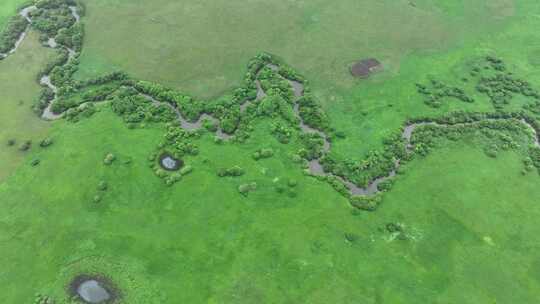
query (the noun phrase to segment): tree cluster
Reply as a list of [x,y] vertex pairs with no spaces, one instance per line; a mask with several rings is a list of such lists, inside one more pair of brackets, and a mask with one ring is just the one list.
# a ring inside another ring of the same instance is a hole
[[279,142],[283,144],[288,144],[290,141],[294,131],[294,129],[285,124],[280,121],[277,121],[272,123],[271,127],[271,131],[272,135],[274,135]]
[[34,112],[40,116],[42,115],[43,111],[54,98],[55,95],[52,89],[48,87],[42,87],[42,88],[38,97],[34,103],[33,108],[32,108]]
[[160,105],[153,105],[150,100],[140,94],[134,89],[130,87],[121,87],[112,94],[111,98],[112,102],[111,105],[114,112],[123,118],[126,123],[140,123],[144,121],[157,122],[170,122],[176,120],[177,116],[173,109],[168,106],[162,104]]
[[273,150],[270,148],[262,148],[264,149],[260,149],[253,153],[252,158],[257,161],[261,159],[271,158],[274,154]]
[[382,196],[380,193],[372,196],[354,196],[350,198],[350,202],[353,207],[363,210],[368,211],[374,211],[378,208],[382,201]]
[[324,142],[325,142],[324,138],[320,134],[316,133],[302,133],[299,138],[303,148],[302,147],[298,153],[302,158],[308,160],[320,159],[323,154]]
[[299,109],[299,114],[305,124],[315,129],[328,132],[332,131],[329,119],[318,103],[316,102],[310,94],[304,94],[304,96],[298,100]]
[[498,73],[493,76],[482,76],[476,88],[478,92],[486,94],[490,99],[496,109],[501,109],[504,105],[508,105],[513,97],[518,94],[528,97],[540,98],[540,94],[534,89],[531,86],[527,81],[515,77],[510,73]]
[[428,105],[432,107],[439,108],[442,104],[442,99],[446,97],[454,98],[460,100],[464,102],[470,103],[474,102],[473,98],[468,96],[463,89],[458,88],[447,85],[442,82],[433,79],[426,85],[418,83],[416,85],[418,93],[424,95],[424,102]]
[[194,156],[198,155],[199,151],[198,146],[193,142],[195,138],[196,139],[200,138],[200,132],[193,132],[187,131],[174,124],[168,124],[167,131],[164,137],[166,142],[161,145],[161,148],[166,147],[173,151],[173,156],[178,159],[180,159],[186,155],[190,155]]
[[90,117],[98,111],[93,103],[85,103],[78,106],[79,107],[69,108],[65,113],[64,111],[64,116],[68,121],[73,122],[77,122],[82,118],[88,118]]
[[234,166],[230,168],[220,168],[217,173],[218,176],[221,177],[236,177],[241,176],[245,174],[245,170],[242,168],[238,166]]
[[396,133],[383,141],[384,145],[382,151],[370,151],[363,159],[359,160],[346,159],[342,160],[331,154],[328,154],[322,157],[321,162],[325,171],[341,177],[351,182],[360,187],[366,187],[375,179],[388,176],[391,172],[395,170],[397,161],[403,162],[407,161],[410,157],[407,152],[406,148],[406,144],[400,133]]
[[0,53],[7,53],[14,48],[16,43],[22,34],[26,29],[28,25],[28,22],[23,16],[17,15],[10,18],[5,28],[0,34]]
[[60,29],[65,29],[69,28],[75,24],[76,20],[68,6],[74,2],[65,0],[46,0],[36,2],[37,9],[31,12],[30,15],[32,19],[32,27],[46,35],[45,37],[55,37],[58,33]]
[[250,192],[255,191],[257,188],[257,183],[255,182],[250,182],[252,183],[241,184],[238,188],[239,193],[243,195],[243,196],[247,196]]

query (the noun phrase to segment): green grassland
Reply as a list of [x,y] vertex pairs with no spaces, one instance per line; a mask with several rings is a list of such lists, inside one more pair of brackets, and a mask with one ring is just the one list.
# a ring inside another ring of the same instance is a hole
[[[521,157],[512,152],[504,152],[496,159],[487,158],[481,150],[466,141],[455,147],[445,146],[429,156],[410,163],[406,174],[387,195],[381,209],[374,213],[357,212],[329,186],[301,173],[299,168],[291,168],[287,150],[271,137],[265,136],[265,122],[261,123],[254,132],[260,136],[241,145],[217,144],[208,136],[201,138],[201,156],[185,160],[197,169],[173,187],[167,187],[147,167],[148,153],[160,139],[162,131],[158,125],[131,131],[107,108],[90,119],[74,124],[56,124],[51,132],[56,144],[46,149],[35,149],[29,157],[42,159],[39,167],[24,166],[0,187],[0,194],[3,198],[1,257],[4,273],[0,278],[6,303],[29,302],[36,292],[51,295],[58,300],[66,298],[65,287],[78,272],[98,272],[108,275],[122,291],[125,303],[327,303],[331,301],[342,303],[453,303],[532,302],[539,297],[537,218],[540,210],[533,201],[540,196],[537,173],[521,176]],[[249,173],[239,178],[219,178],[215,173],[218,166],[241,165]],[[257,162],[250,158],[250,152],[261,145],[274,147],[277,154],[272,158]],[[298,182],[294,197],[276,193],[275,184],[292,179]],[[389,223],[402,223],[410,238],[404,241],[396,239],[384,227]],[[247,197],[238,194],[236,188],[244,181],[257,181],[258,189]],[[100,180],[108,181],[108,189],[99,203],[93,201]],[[113,152],[118,158],[110,167],[103,164],[104,155]]]
[[3,28],[7,19],[15,14],[16,14],[17,10],[19,6],[26,2],[25,0],[5,0],[0,3],[0,26]]
[[[17,151],[17,147],[27,140],[32,140],[35,144],[46,135],[50,124],[38,119],[31,109],[32,101],[36,99],[39,92],[39,86],[36,81],[36,76],[40,69],[51,57],[52,52],[41,47],[37,40],[37,35],[32,32],[14,55],[7,58],[0,63],[0,90],[1,94],[0,111],[2,118],[0,122],[0,140],[2,144],[0,151],[0,182],[15,169],[25,157],[24,152]],[[17,143],[13,149],[7,149],[4,144],[10,139],[16,139]]]
[[[536,303],[540,297],[540,228],[536,222],[540,214],[540,175],[537,170],[523,171],[530,138],[517,132],[515,149],[501,149],[495,157],[487,157],[486,148],[491,142],[478,131],[450,140],[440,138],[427,156],[417,155],[403,165],[391,190],[383,194],[383,202],[374,213],[356,209],[328,183],[307,174],[293,157],[303,144],[295,137],[284,145],[271,134],[272,118],[255,119],[250,137],[244,142],[217,142],[208,130],[196,142],[199,154],[182,157],[195,170],[170,187],[153,172],[156,162],[148,159],[164,139],[167,126],[161,122],[125,123],[109,104],[97,105],[97,114],[75,121],[44,122],[30,108],[40,91],[35,77],[54,52],[41,46],[33,30],[18,51],[0,62],[0,291],[3,303],[36,303],[36,294],[50,296],[57,304],[81,303],[70,296],[69,284],[79,273],[106,276],[118,290],[120,303],[475,303]],[[231,98],[231,89],[241,85],[248,60],[262,51],[270,52],[300,71],[329,117],[330,125],[345,134],[345,138],[333,137],[331,154],[339,159],[362,159],[369,150],[381,150],[384,138],[398,131],[408,118],[441,116],[455,110],[495,112],[492,101],[475,90],[475,81],[461,81],[478,59],[492,54],[504,59],[510,71],[540,89],[540,22],[538,6],[534,1],[487,0],[461,1],[418,0],[414,1],[245,1],[98,0],[82,2],[86,5],[84,45],[76,78],[82,80],[116,70],[126,71],[130,76],[174,87],[209,102]],[[415,85],[432,79],[461,87],[476,101],[470,104],[446,97],[438,109],[425,104]],[[371,56],[381,59],[386,69],[366,80],[353,80],[347,69],[352,61]],[[0,4],[0,23],[15,12],[21,1],[6,1]],[[532,100],[518,95],[500,112],[516,112]],[[217,177],[219,169],[240,166],[246,174],[236,177]],[[253,160],[254,151],[270,147],[275,154],[267,159]],[[239,185],[256,182],[257,189],[244,196],[239,193]],[[29,152],[18,151],[18,145],[26,139],[34,143]],[[39,141],[47,137],[55,142],[49,147],[39,147]],[[103,160],[111,153],[117,157],[109,166]],[[5,144],[11,138],[17,139],[17,145],[9,147]]]
[[[443,78],[454,78],[451,69],[465,64],[471,57],[499,52],[501,48],[506,50],[503,58],[519,65],[529,72],[530,68],[524,66],[538,48],[531,28],[538,28],[540,21],[535,15],[538,9],[534,1],[489,0],[465,1],[398,1],[341,1],[337,3],[322,1],[273,1],[269,3],[238,1],[208,1],[178,2],[163,0],[149,2],[100,0],[88,2],[87,34],[78,76],[84,78],[117,69],[126,71],[138,78],[157,81],[203,98],[215,97],[240,83],[247,60],[261,51],[270,52],[281,57],[309,79],[316,95],[339,129],[347,133],[348,140],[335,146],[332,152],[344,157],[358,159],[369,150],[380,148],[381,139],[398,128],[407,117],[444,112],[454,107],[450,106],[434,111],[418,103],[414,83],[425,79],[426,75],[436,75]],[[383,62],[385,71],[366,82],[351,79],[348,69],[353,61],[367,57],[376,57]],[[471,110],[484,111],[490,107],[480,98],[476,104],[466,107]],[[513,47],[522,44],[526,49]],[[531,53],[522,54],[529,48]]]

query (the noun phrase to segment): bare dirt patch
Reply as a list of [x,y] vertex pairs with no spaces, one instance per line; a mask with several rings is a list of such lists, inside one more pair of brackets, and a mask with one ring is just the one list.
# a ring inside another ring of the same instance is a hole
[[366,58],[368,59],[363,59],[353,64],[351,68],[351,74],[355,77],[362,78],[366,78],[370,76],[371,74],[381,70],[382,66],[381,62],[374,58]]

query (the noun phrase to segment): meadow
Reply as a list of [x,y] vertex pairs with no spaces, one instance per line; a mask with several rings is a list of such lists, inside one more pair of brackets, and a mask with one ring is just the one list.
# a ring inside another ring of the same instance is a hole
[[26,1],[22,0],[6,0],[1,2],[0,5],[0,26],[4,27],[5,23],[9,17],[13,16],[17,11],[18,7]]
[[38,119],[31,109],[31,105],[39,93],[39,86],[36,81],[36,76],[42,66],[51,59],[52,52],[41,47],[37,40],[35,33],[31,33],[16,54],[7,58],[0,63],[2,68],[0,72],[0,90],[2,94],[2,102],[0,102],[0,112],[2,116],[0,123],[0,140],[3,146],[0,150],[0,182],[21,164],[26,155],[15,149],[8,149],[4,146],[11,139],[17,140],[16,147],[20,146],[25,141],[30,140],[36,143],[45,137],[50,124]]
[[[497,128],[439,138],[426,155],[418,152],[400,168],[392,188],[382,194],[382,203],[374,213],[360,210],[323,179],[311,176],[295,158],[304,144],[295,134],[287,145],[273,135],[274,122],[284,120],[278,116],[259,116],[248,124],[250,135],[245,141],[220,141],[209,131],[184,143],[197,145],[197,153],[186,153],[181,159],[194,170],[170,186],[156,175],[154,154],[157,149],[172,149],[164,143],[171,127],[162,121],[128,122],[134,117],[118,112],[118,98],[97,106],[94,115],[71,116],[51,122],[40,119],[30,108],[40,93],[36,75],[53,57],[54,51],[39,44],[37,30],[32,30],[16,53],[0,62],[0,266],[0,289],[4,303],[41,303],[44,295],[59,303],[83,303],[70,292],[70,282],[80,274],[100,275],[113,283],[119,303],[536,303],[540,297],[539,225],[540,170],[524,170],[533,134],[512,133],[513,139]],[[465,1],[351,1],[243,1],[97,0],[83,2],[86,8],[84,45],[74,78],[83,81],[119,70],[131,77],[169,86],[212,105],[232,98],[231,90],[244,84],[247,62],[261,52],[270,52],[301,73],[322,110],[328,114],[332,140],[330,155],[343,162],[363,160],[368,151],[380,151],[389,135],[399,132],[407,119],[442,116],[454,111],[497,113],[492,99],[477,90],[475,80],[461,81],[486,54],[502,58],[516,78],[528,80],[533,88],[540,88],[537,5],[534,1],[485,0]],[[463,88],[474,100],[473,104],[446,97],[438,109],[427,105],[415,85],[432,79]],[[347,68],[354,60],[375,55],[383,62],[384,71],[362,80],[352,78]],[[519,112],[532,100],[517,93],[499,113]],[[23,1],[13,0],[0,3],[0,26]],[[246,174],[220,177],[220,170],[240,166]],[[491,146],[507,139],[514,148],[501,148],[489,157]],[[272,157],[254,160],[254,151],[272,150]],[[254,191],[240,194],[241,186],[256,183]],[[28,152],[18,149],[25,140],[33,140]],[[72,97],[79,102],[87,91],[84,87]],[[39,141],[49,137],[53,145],[41,148]],[[539,113],[530,111],[531,119],[540,121]],[[99,91],[101,85],[90,85],[90,90]],[[16,145],[5,144],[15,138]]]
[[[287,153],[275,139],[263,136],[242,145],[216,145],[208,135],[201,139],[201,156],[186,161],[197,169],[174,187],[165,186],[147,166],[147,154],[159,140],[162,133],[159,126],[130,130],[109,110],[104,109],[91,119],[72,124],[54,126],[51,135],[56,142],[48,148],[33,151],[28,159],[40,158],[39,167],[24,166],[0,187],[0,194],[3,198],[1,260],[6,267],[0,281],[6,303],[28,302],[38,293],[50,295],[62,303],[66,297],[65,287],[77,273],[106,273],[122,292],[124,303],[285,303],[302,302],[379,303],[458,302],[465,303],[514,302],[531,303],[540,296],[537,253],[538,217],[540,209],[530,201],[540,196],[537,173],[521,176],[521,157],[507,151],[494,160],[466,140],[456,147],[449,145],[420,160],[410,163],[407,173],[386,196],[382,208],[371,214],[354,209],[328,185],[302,174],[300,168],[291,168]],[[239,178],[219,178],[215,173],[218,166],[241,165],[249,173]],[[276,149],[275,157],[257,162],[250,158],[250,151],[264,144]],[[298,182],[294,197],[276,193],[275,184],[290,179]],[[238,194],[236,186],[246,181],[257,181],[258,189],[247,197]],[[387,230],[388,223],[402,223],[409,239],[401,240]],[[101,180],[108,182],[108,189],[99,203],[92,201]],[[113,152],[118,158],[110,167],[103,164],[104,155]]]
[[[486,0],[452,2],[428,0],[416,1],[341,1],[337,4],[323,1],[274,1],[270,4],[259,1],[206,1],[178,2],[163,0],[149,2],[121,0],[117,1],[99,0],[88,3],[87,34],[78,77],[85,78],[116,69],[126,71],[140,79],[157,81],[203,99],[216,98],[241,83],[247,61],[261,51],[275,54],[294,67],[309,80],[317,97],[334,122],[335,127],[347,133],[348,139],[346,143],[336,145],[333,152],[344,158],[358,159],[370,150],[380,148],[382,139],[401,125],[409,117],[427,114],[431,115],[458,108],[451,105],[434,111],[418,103],[414,83],[425,80],[427,75],[454,79],[453,70],[465,65],[471,57],[494,53],[523,69],[527,76],[533,73],[527,62],[537,51],[538,47],[531,29],[540,25],[534,14],[538,9],[534,1]],[[375,57],[382,61],[385,71],[366,81],[350,78],[349,67],[353,61],[367,57]],[[466,108],[484,112],[490,105],[480,101]]]

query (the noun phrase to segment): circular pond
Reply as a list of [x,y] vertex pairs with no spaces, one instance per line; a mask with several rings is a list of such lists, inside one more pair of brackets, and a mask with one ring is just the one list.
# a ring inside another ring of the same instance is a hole
[[171,154],[167,153],[165,153],[160,156],[159,161],[160,166],[164,169],[170,171],[176,171],[180,169],[183,165],[183,161],[179,159],[174,158]]
[[95,304],[104,303],[109,300],[111,296],[107,290],[96,280],[86,280],[80,284],[77,288],[77,293],[85,302]]
[[81,275],[75,278],[74,278],[70,285],[71,294],[79,298],[82,302],[86,303],[95,304],[100,304],[111,303],[116,297],[116,291],[108,280],[100,277],[85,275]]

